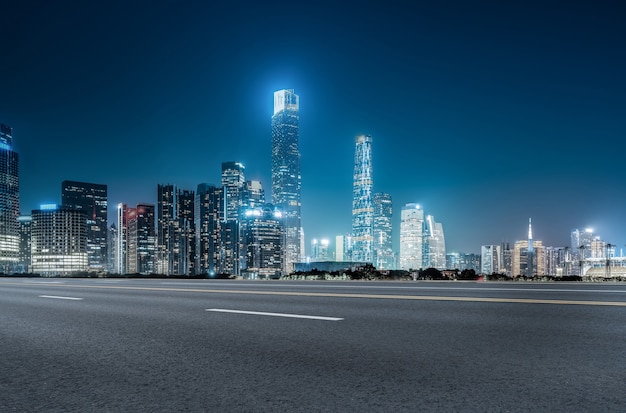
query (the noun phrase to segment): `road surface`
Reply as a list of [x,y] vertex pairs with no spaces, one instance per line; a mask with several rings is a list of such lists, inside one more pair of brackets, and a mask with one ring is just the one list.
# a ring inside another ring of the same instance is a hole
[[626,285],[577,283],[397,282],[316,282],[191,280],[61,279],[0,278],[0,411],[5,412],[433,412],[573,412],[624,411],[626,404]]

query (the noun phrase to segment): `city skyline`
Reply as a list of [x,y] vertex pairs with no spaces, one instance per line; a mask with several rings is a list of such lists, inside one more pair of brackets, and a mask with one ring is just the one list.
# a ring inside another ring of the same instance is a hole
[[[621,248],[626,242],[626,195],[622,194],[621,156],[617,148],[626,126],[624,68],[622,13],[607,3],[509,5],[482,3],[482,9],[453,2],[456,7],[420,4],[389,7],[379,4],[356,10],[340,5],[332,15],[304,4],[288,11],[271,4],[265,9],[226,6],[218,11],[197,2],[179,8],[160,1],[145,8],[138,5],[112,6],[97,13],[86,4],[45,5],[35,9],[13,3],[6,12],[13,17],[1,29],[8,64],[1,67],[0,121],[13,128],[14,147],[20,158],[20,208],[23,215],[46,203],[61,203],[58,187],[65,180],[106,184],[109,191],[109,215],[117,204],[157,203],[157,184],[169,183],[192,191],[201,183],[219,184],[221,162],[241,162],[246,168],[246,177],[270,188],[272,92],[292,87],[301,98],[299,140],[302,163],[302,220],[306,241],[350,233],[354,140],[360,134],[372,135],[374,191],[389,193],[393,200],[394,246],[397,251],[400,209],[408,203],[419,203],[445,227],[447,251],[480,252],[480,246],[524,240],[527,220],[532,216],[534,237],[545,245],[568,246],[571,229],[592,227],[602,239]],[[286,37],[276,24],[291,17],[299,22]],[[108,30],[114,20],[117,31]]]

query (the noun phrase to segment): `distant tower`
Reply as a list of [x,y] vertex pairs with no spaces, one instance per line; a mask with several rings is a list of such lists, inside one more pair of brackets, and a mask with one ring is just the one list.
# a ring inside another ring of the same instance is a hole
[[0,124],[0,272],[10,273],[14,272],[18,264],[19,246],[20,242],[18,218],[20,214],[19,195],[18,154],[13,150],[12,133],[12,128],[4,124]]
[[108,246],[107,239],[107,222],[108,216],[107,185],[72,181],[62,181],[62,205],[74,208],[84,211],[87,219],[87,248],[89,265],[89,269],[93,271],[105,271],[107,267],[107,250]]
[[374,220],[372,164],[372,137],[369,135],[361,135],[356,137],[356,145],[354,161],[353,190],[352,215],[352,232],[353,242],[352,261],[373,263],[373,230]]
[[424,253],[423,262],[424,267],[433,267],[441,270],[446,268],[446,256],[445,239],[443,230],[443,226],[440,222],[436,222],[433,215],[427,215],[425,222],[424,247],[423,249]]
[[377,269],[391,269],[395,268],[395,259],[392,247],[392,199],[390,194],[384,193],[377,193],[373,195],[374,218],[373,226],[374,242],[374,264]]
[[301,156],[299,152],[299,96],[295,94],[293,89],[274,91],[274,110],[271,123],[272,131],[272,160],[271,165],[272,187],[272,203],[282,209],[286,234],[285,251],[285,268],[287,272],[293,271],[295,263],[300,262],[303,254],[301,250],[302,241],[301,216]]
[[399,265],[400,269],[408,270],[412,269],[417,270],[423,267],[424,221],[424,212],[418,204],[411,203],[405,205],[402,209],[401,213],[400,234],[400,244]]

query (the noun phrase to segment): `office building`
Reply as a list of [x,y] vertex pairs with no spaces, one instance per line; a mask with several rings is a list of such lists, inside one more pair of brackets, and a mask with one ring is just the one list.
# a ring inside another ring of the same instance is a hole
[[225,255],[222,249],[222,237],[225,232],[223,228],[225,222],[226,212],[224,197],[224,188],[204,183],[198,185],[196,196],[196,223],[197,233],[196,237],[197,247],[197,274],[204,274],[212,276],[216,274],[225,273],[232,274],[232,264],[228,265],[225,261]]
[[424,224],[425,232],[423,246],[423,267],[430,267],[442,270],[446,268],[446,255],[445,238],[442,223],[435,221],[434,216],[430,215],[427,215]]
[[372,170],[372,137],[369,135],[361,135],[356,137],[356,144],[354,160],[353,191],[352,214],[352,260],[355,261],[373,263],[374,229],[373,183]]
[[328,239],[313,239],[311,242],[311,261],[327,261],[331,259],[329,252],[329,247],[330,243]]
[[53,204],[41,205],[40,210],[32,210],[31,237],[31,250],[32,272],[44,276],[65,276],[88,271],[87,234],[85,211]]
[[155,220],[155,206],[151,204],[139,204],[134,208],[128,208],[126,213],[127,233],[126,264],[128,273],[151,274],[155,273],[156,269],[156,243]]
[[482,245],[481,248],[481,268],[480,273],[482,274],[489,275],[495,273],[500,273],[501,252],[499,245]]
[[373,224],[374,244],[374,266],[380,270],[395,269],[396,265],[395,260],[395,255],[393,251],[392,226],[392,199],[390,194],[382,193],[375,193],[373,197],[374,219]]
[[171,184],[157,186],[157,263],[156,268],[157,272],[168,275],[193,275],[195,271],[195,205],[195,193],[191,190],[181,190]]
[[279,278],[284,272],[284,253],[285,231],[282,212],[269,203],[261,207],[247,209],[243,215],[242,219],[245,223],[242,233],[243,243],[245,247],[245,268],[241,273],[247,278]]
[[31,242],[32,220],[32,216],[28,215],[23,215],[18,217],[19,227],[19,247],[18,264],[16,270],[17,273],[31,273]]
[[418,204],[410,203],[404,206],[401,211],[400,236],[399,267],[404,270],[417,270],[423,268],[424,229],[424,212]]
[[299,150],[299,96],[295,94],[293,89],[274,91],[274,109],[271,122],[272,136],[272,156],[271,165],[272,187],[272,203],[281,209],[283,214],[283,221],[286,233],[285,250],[285,268],[287,272],[293,271],[295,263],[300,262],[304,252],[301,248],[303,244],[301,222],[301,156]]
[[18,155],[13,149],[13,143],[12,128],[4,124],[0,124],[0,234],[0,273],[13,273],[16,269],[18,263],[19,247],[19,227],[18,218],[20,214],[19,197]]

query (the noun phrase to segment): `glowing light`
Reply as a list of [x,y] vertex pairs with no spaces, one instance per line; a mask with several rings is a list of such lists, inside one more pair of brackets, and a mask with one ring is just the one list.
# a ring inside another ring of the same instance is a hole
[[57,204],[41,204],[40,206],[40,210],[57,210]]

